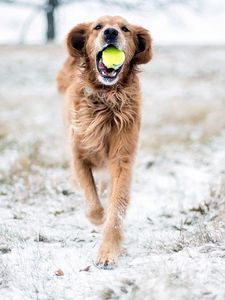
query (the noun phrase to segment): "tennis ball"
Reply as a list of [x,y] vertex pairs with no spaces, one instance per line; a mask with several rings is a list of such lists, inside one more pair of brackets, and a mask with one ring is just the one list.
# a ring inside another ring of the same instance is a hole
[[108,47],[103,51],[102,58],[104,65],[108,68],[112,68],[116,69],[122,65],[125,59],[125,53],[122,51],[114,47]]

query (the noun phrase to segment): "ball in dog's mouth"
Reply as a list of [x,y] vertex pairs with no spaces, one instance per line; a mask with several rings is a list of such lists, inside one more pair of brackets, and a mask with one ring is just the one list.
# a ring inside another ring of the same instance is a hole
[[109,84],[114,84],[115,80],[122,69],[123,63],[119,65],[112,68],[109,68],[104,64],[103,59],[103,52],[107,49],[113,47],[115,48],[115,46],[109,45],[106,47],[105,47],[99,52],[98,53],[96,57],[96,63],[98,71],[99,72],[101,77],[102,77],[102,82],[111,85]]

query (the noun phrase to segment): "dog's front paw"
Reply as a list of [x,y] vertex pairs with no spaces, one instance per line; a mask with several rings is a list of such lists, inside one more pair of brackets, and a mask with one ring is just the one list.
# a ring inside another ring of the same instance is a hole
[[97,268],[101,269],[110,270],[114,269],[115,265],[116,265],[115,262],[115,258],[111,255],[110,254],[108,255],[98,256],[98,257],[95,264]]
[[95,265],[99,268],[102,269],[111,270],[112,268],[113,270],[116,265],[116,261],[120,253],[120,251],[118,247],[113,246],[107,245],[109,246],[102,246],[99,251]]
[[92,223],[95,225],[100,225],[104,223],[104,210],[101,206],[100,208],[89,210],[91,211],[88,211],[86,215],[87,217],[90,221]]

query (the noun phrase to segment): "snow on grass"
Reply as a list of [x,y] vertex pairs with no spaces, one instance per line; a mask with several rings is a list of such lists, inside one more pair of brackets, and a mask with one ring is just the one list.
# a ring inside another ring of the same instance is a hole
[[[84,216],[85,210],[85,201],[81,192],[72,186],[62,118],[62,98],[56,93],[54,78],[64,58],[63,49],[53,45],[46,47],[1,47],[0,76],[1,83],[0,90],[1,104],[0,119],[0,293],[3,300],[58,299],[171,299],[224,299],[225,261],[225,178],[224,171],[225,159],[224,86],[225,72],[224,59],[225,49],[221,47],[156,47],[154,61],[144,68],[142,75],[143,101],[143,119],[140,146],[134,170],[132,193],[132,200],[125,223],[125,234],[124,251],[114,271],[97,270],[93,264],[101,236],[101,229],[91,225]],[[58,270],[63,270],[64,276],[56,276]],[[105,195],[102,200],[107,204]]]

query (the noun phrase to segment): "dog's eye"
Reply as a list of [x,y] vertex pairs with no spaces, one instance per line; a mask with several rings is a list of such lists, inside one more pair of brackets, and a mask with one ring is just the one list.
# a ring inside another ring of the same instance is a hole
[[121,31],[128,32],[129,32],[129,29],[125,26],[124,25],[121,29],[123,30]]
[[100,30],[102,27],[103,26],[99,24],[95,26],[94,29],[96,30]]

